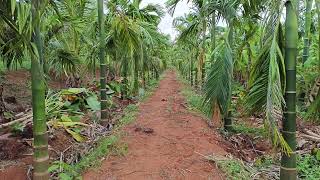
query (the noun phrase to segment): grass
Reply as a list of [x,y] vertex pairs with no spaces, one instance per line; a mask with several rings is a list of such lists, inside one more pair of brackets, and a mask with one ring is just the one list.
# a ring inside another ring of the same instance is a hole
[[235,180],[244,180],[251,179],[250,177],[252,173],[253,170],[248,166],[246,165],[241,161],[237,159],[231,158],[233,157],[228,158],[224,157],[217,157],[212,155],[210,156],[205,156],[206,159],[211,162],[215,164],[224,174],[226,179]]
[[247,124],[241,122],[238,122],[234,123],[232,127],[233,127],[233,133],[239,133],[243,134],[252,135],[256,137],[262,137],[260,136],[265,137],[266,137],[267,133],[266,135],[267,132],[266,132],[264,127],[252,127],[247,125]]
[[[139,109],[139,103],[137,104],[130,104],[125,108],[123,113],[124,115],[119,121],[116,125],[114,130],[113,135],[106,137],[102,137],[95,147],[85,156],[77,163],[73,165],[69,165],[58,161],[53,163],[49,169],[50,172],[58,171],[62,166],[63,172],[59,171],[58,175],[60,179],[68,180],[77,179],[81,179],[81,174],[88,169],[94,167],[98,167],[105,158],[106,156],[111,155],[116,155],[123,156],[127,154],[128,148],[127,144],[120,141],[122,134],[121,128],[126,125],[132,123],[136,119]],[[147,89],[145,94],[139,98],[140,102],[145,100],[153,94],[154,89],[158,87],[159,80],[153,80],[148,84]]]
[[309,180],[319,180],[320,178],[320,159],[316,159],[318,158],[314,155],[308,154],[304,154],[306,155],[298,156],[298,161],[297,165],[298,173],[299,178]]
[[203,106],[203,97],[191,87],[185,79],[180,75],[178,75],[178,80],[184,84],[184,86],[181,92],[181,93],[186,99],[188,106],[188,108],[189,110],[199,112],[207,117],[209,117],[211,116],[209,112],[210,112],[210,107],[208,106]]
[[[13,66],[9,69],[12,70],[26,69],[30,69],[31,67],[31,61],[29,60],[24,60],[23,59],[22,64],[18,64],[15,66]],[[6,66],[3,62],[0,56],[0,72],[6,72],[8,70]]]

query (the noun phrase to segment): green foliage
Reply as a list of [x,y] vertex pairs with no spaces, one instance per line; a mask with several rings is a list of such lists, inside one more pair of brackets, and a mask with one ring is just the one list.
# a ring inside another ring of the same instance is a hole
[[12,125],[11,128],[13,133],[17,135],[18,134],[22,133],[25,127],[25,125],[21,123],[16,123]]
[[78,163],[73,166],[75,172],[81,173],[86,169],[91,167],[95,165],[98,165],[97,161],[98,159],[102,159],[102,157],[106,156],[110,151],[111,146],[115,144],[119,139],[119,137],[113,135],[106,138],[102,138],[96,147],[84,157]]
[[52,174],[57,173],[60,178],[62,177],[68,179],[81,179],[81,175],[83,171],[91,167],[98,165],[102,161],[103,157],[104,157],[110,153],[110,150],[115,143],[119,140],[119,137],[113,135],[108,137],[103,138],[97,143],[98,145],[93,149],[84,157],[76,164],[70,165],[63,162],[57,161],[54,162],[49,169],[49,170]]
[[264,128],[265,127],[251,127],[245,124],[245,123],[238,122],[233,124],[233,132],[236,133],[247,134],[255,136],[255,137],[260,136],[266,137],[264,136],[266,136],[266,132]]
[[124,110],[125,117],[124,115],[119,121],[116,126],[118,128],[120,128],[125,125],[130,123],[135,120],[136,116],[138,112],[138,106],[135,104],[131,104],[127,106]]
[[204,106],[203,103],[203,97],[200,95],[193,89],[189,86],[185,80],[184,81],[180,75],[180,78],[179,78],[181,82],[184,82],[184,86],[186,86],[182,89],[181,94],[185,97],[188,104],[188,108],[191,110],[197,111],[202,113],[208,117],[210,116],[210,106]]
[[250,179],[250,175],[251,175],[245,167],[240,161],[234,160],[229,160],[227,161],[221,161],[217,163],[218,167],[223,170],[227,174],[228,178],[228,179],[237,180],[239,179],[243,180]]
[[309,180],[315,180],[320,179],[320,159],[317,159],[316,155],[306,154],[305,154],[301,156],[298,156],[298,160],[297,164],[298,174],[299,178]]
[[[215,50],[220,53],[215,56],[216,58],[208,75],[207,81],[205,83],[203,88],[204,90],[204,104],[208,106],[216,105],[212,103],[217,103],[221,112],[224,117],[227,117],[228,112],[230,108],[231,100],[233,72],[233,62],[232,51],[227,41]],[[213,110],[213,108],[210,109]]]
[[239,160],[231,158],[229,159],[226,158],[220,159],[213,156],[208,156],[205,158],[216,164],[219,169],[225,173],[227,179],[234,180],[244,180],[251,179],[251,175],[253,171],[253,169],[252,169]]
[[[69,165],[63,162],[57,161],[53,163],[49,169],[52,174],[56,173],[59,177],[62,176],[65,178],[77,179],[81,179],[81,174],[89,168],[98,166],[102,161],[104,157],[111,154],[116,155],[125,155],[128,150],[128,145],[119,141],[121,137],[121,128],[126,125],[134,121],[138,113],[139,107],[138,109],[138,104],[130,104],[124,109],[123,114],[124,114],[122,118],[120,118],[116,125],[114,132],[117,132],[113,135],[106,137],[102,137],[99,141],[96,146],[92,148],[90,152],[83,157],[79,162],[75,164]],[[74,123],[78,119],[74,117],[64,117],[64,119],[67,119],[68,124],[64,123],[63,127],[69,126],[80,125],[83,123]],[[66,94],[80,94],[86,92],[86,89],[80,89],[70,89],[65,91]],[[158,81],[151,83],[147,91],[146,95],[150,95],[154,88],[158,85]],[[71,119],[73,122],[69,123]]]

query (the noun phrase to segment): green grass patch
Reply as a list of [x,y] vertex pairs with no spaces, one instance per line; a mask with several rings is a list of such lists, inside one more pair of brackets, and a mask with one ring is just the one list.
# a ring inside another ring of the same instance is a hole
[[[18,64],[11,66],[9,70],[16,71],[14,70],[26,69],[27,69],[27,70],[31,68],[31,61],[29,60],[23,60],[21,64],[18,63]],[[0,72],[4,72],[8,71],[8,69],[1,58],[0,56]]]
[[242,162],[237,160],[232,159],[230,160],[225,160],[217,162],[217,166],[226,174],[228,179],[237,180],[243,179],[244,180],[250,179],[251,172],[250,174],[250,172]]
[[120,128],[124,127],[123,126],[128,124],[134,121],[138,113],[138,111],[139,109],[137,104],[131,104],[129,105],[125,108],[123,113],[126,115],[124,116],[117,122],[116,127],[117,131]]
[[212,115],[208,112],[210,112],[210,107],[208,106],[203,106],[203,99],[202,95],[197,92],[188,84],[186,80],[181,77],[181,75],[178,76],[179,81],[183,83],[184,85],[183,89],[182,89],[181,93],[186,99],[188,105],[188,109],[194,111],[199,112],[207,117],[209,117]]
[[237,159],[229,158],[230,159],[223,158],[219,158],[212,156],[207,156],[206,159],[216,164],[219,169],[223,172],[226,177],[226,179],[235,180],[244,180],[251,179],[250,177],[252,173],[252,169],[251,169],[247,166],[241,161]]
[[309,180],[319,180],[320,178],[320,159],[318,159],[316,155],[306,154],[305,154],[301,156],[298,156],[298,160],[297,164],[298,174],[299,178]]
[[244,123],[240,122],[235,122],[237,123],[234,123],[232,127],[233,127],[233,133],[238,133],[245,134],[249,135],[258,136],[266,137],[267,133],[266,135],[267,132],[266,132],[264,127],[251,127]]

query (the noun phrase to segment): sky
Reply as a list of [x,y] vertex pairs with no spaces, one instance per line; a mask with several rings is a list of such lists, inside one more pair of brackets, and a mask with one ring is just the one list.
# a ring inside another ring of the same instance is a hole
[[[174,29],[172,25],[173,19],[176,17],[182,16],[190,11],[190,4],[188,5],[186,1],[181,1],[177,6],[173,15],[173,16],[167,13],[166,14],[162,19],[160,25],[159,23],[159,28],[162,33],[169,34],[173,40],[177,35],[177,33]],[[141,5],[144,6],[151,3],[156,4],[158,4],[164,7],[165,7],[165,4],[166,0],[142,0]],[[164,10],[167,11],[167,9]]]

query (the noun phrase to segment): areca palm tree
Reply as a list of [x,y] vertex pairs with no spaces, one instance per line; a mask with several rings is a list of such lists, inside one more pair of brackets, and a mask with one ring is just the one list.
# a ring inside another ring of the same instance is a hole
[[35,180],[43,180],[49,178],[48,168],[49,164],[48,143],[48,138],[46,121],[45,106],[45,86],[43,73],[43,69],[40,62],[44,62],[43,57],[44,59],[42,48],[42,41],[40,31],[40,25],[41,9],[46,6],[39,0],[32,0],[32,22],[34,27],[34,31],[33,40],[36,45],[36,54],[32,54],[31,65],[32,92],[33,118],[34,149],[34,171],[33,176]]
[[284,139],[288,144],[292,152],[287,153],[285,151],[282,155],[281,163],[280,178],[282,180],[289,180],[296,179],[297,175],[296,162],[296,60],[297,56],[298,36],[298,28],[297,17],[293,5],[291,1],[287,1],[285,4],[286,10],[285,35],[285,60],[286,80],[285,101],[286,105],[284,111],[283,125],[282,132]]
[[98,0],[97,5],[98,3],[98,15],[99,35],[99,39],[100,39],[99,43],[99,47],[100,53],[99,52],[100,64],[100,88],[101,108],[101,120],[104,121],[107,117],[107,96],[106,77],[106,67],[107,65],[105,59],[105,38],[104,23],[105,25],[104,18],[104,10],[103,6],[104,2],[103,0]]
[[306,6],[305,13],[305,21],[304,26],[305,24],[304,33],[304,43],[303,54],[302,63],[304,64],[308,59],[309,54],[310,40],[310,31],[312,18],[311,17],[311,11],[313,3],[313,0],[306,0],[305,2]]
[[[150,51],[156,43],[154,42],[160,42],[163,37],[157,30],[157,26],[159,22],[160,18],[164,13],[158,5],[148,5],[141,8],[140,5],[141,1],[126,2],[110,1],[109,4],[109,11],[107,24],[108,34],[107,32],[108,42],[113,44],[114,51],[121,56],[120,66],[124,81],[123,92],[124,96],[126,96],[128,87],[133,86],[132,94],[136,94],[139,83],[139,72],[141,72],[142,79],[145,79],[145,71],[150,66],[146,65],[152,61],[147,61]],[[128,78],[132,78],[133,84],[128,84]]]
[[[46,3],[38,0],[32,0],[31,4],[21,1],[22,2],[11,1],[10,6],[6,7],[10,7],[11,11],[6,11],[1,9],[0,17],[6,24],[6,26],[12,30],[14,34],[12,39],[16,41],[16,46],[9,46],[6,43],[2,48],[7,46],[7,52],[17,52],[17,47],[23,47],[23,52],[31,57],[31,80],[32,98],[33,120],[33,131],[34,139],[33,143],[34,147],[34,171],[33,175],[34,179],[48,179],[49,176],[48,171],[49,158],[48,149],[48,140],[45,109],[45,88],[43,68],[43,64],[44,60],[42,42],[40,31],[41,17]],[[11,18],[15,12],[19,18],[15,19]]]
[[[200,87],[202,86],[205,80],[206,60],[206,48],[207,30],[209,22],[208,16],[209,12],[207,8],[208,6],[208,1],[206,0],[194,0],[192,2],[194,6],[193,8],[194,12],[191,13],[193,18],[191,22],[184,30],[181,34],[180,33],[179,39],[185,39],[191,37],[196,37],[202,40],[199,42],[198,46],[199,50],[198,59],[198,70],[199,76],[198,76],[200,83]],[[175,9],[176,5],[180,2],[177,0],[170,0],[166,2],[169,9],[169,12],[173,13]]]

